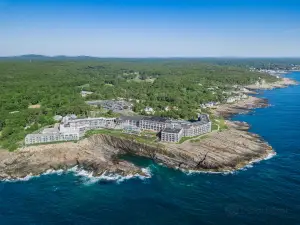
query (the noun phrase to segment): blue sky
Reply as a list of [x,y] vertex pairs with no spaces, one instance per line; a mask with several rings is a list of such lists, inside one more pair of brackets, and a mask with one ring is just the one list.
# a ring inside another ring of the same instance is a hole
[[0,0],[0,56],[6,56],[26,54],[65,55],[85,55],[105,57],[222,57],[228,56],[243,57],[289,57],[300,56],[300,1],[292,0],[177,0],[55,0]]

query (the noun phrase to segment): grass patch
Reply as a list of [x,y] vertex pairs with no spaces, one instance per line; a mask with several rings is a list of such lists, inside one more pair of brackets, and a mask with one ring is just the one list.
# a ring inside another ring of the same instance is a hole
[[229,129],[228,128],[228,125],[227,127],[226,122],[224,118],[220,117],[218,118],[214,117],[212,120],[212,131],[219,131],[217,130],[221,131]]
[[93,135],[99,134],[103,134],[115,136],[120,137],[124,134],[122,131],[123,130],[117,130],[103,129],[99,129],[97,130],[91,130],[86,132],[85,137],[89,137]]
[[178,143],[179,144],[181,144],[186,141],[192,139],[196,137],[182,137]]
[[190,141],[193,143],[200,142],[202,140],[207,138],[208,136],[209,135],[204,135],[202,136],[197,139],[194,139]]
[[181,144],[186,141],[191,140],[191,142],[194,142],[194,138],[196,140],[198,140],[206,138],[207,135],[201,134],[203,135],[200,135],[192,137],[185,137],[181,138],[181,140],[176,144]]
[[54,141],[52,142],[38,143],[26,145],[24,146],[36,146],[47,145],[54,144],[67,143],[74,142],[72,143],[76,143],[80,140],[70,140],[66,141]]
[[103,134],[126,139],[137,142],[143,144],[145,144],[153,146],[162,146],[161,144],[157,142],[157,140],[156,136],[151,136],[137,135],[124,133],[123,130],[118,130],[102,129],[98,129],[100,130],[95,130],[87,131],[85,137],[89,137],[98,134]]
[[218,130],[219,128],[218,124],[214,123],[212,123],[212,131]]
[[220,119],[219,125],[220,127],[220,131],[227,130],[228,129],[228,125],[227,127],[226,123],[224,119]]
[[88,116],[93,118],[98,117],[113,118],[119,117],[120,115],[120,113],[117,113],[110,110],[105,110],[107,109],[99,108],[101,109],[97,109],[93,111],[88,112]]
[[156,132],[146,131],[142,131],[141,134],[143,136],[147,136],[156,137],[157,133]]

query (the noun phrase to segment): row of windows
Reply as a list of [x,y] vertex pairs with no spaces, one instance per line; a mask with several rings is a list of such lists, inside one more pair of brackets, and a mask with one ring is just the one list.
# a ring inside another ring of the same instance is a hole
[[89,126],[99,126],[97,125],[104,126],[113,124],[115,123],[107,122],[90,122],[92,123],[87,123],[81,124],[77,123],[73,124],[75,123],[70,124],[72,128],[73,127],[76,127],[84,125]]
[[162,133],[161,140],[162,138],[162,141],[174,142],[178,142],[181,138],[181,135],[179,134],[170,134]]
[[177,138],[162,138],[162,141],[171,142],[177,142],[181,139]]
[[161,130],[167,126],[163,125],[156,125],[152,124],[148,125],[143,124],[142,127],[144,129],[157,130],[157,131]]
[[57,136],[53,136],[37,137],[30,137],[25,139],[25,142],[28,143],[36,143],[51,142],[55,141],[72,140],[77,140],[79,136],[78,135],[74,135],[70,134],[72,135]]

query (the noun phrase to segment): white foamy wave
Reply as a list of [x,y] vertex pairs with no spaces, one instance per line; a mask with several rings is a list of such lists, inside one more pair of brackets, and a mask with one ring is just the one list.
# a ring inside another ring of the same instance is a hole
[[234,171],[226,170],[221,172],[213,171],[206,171],[190,170],[185,170],[179,169],[187,175],[202,174],[218,174],[225,175],[234,174],[238,171]]
[[38,176],[34,176],[31,174],[30,174],[26,176],[21,178],[9,178],[2,180],[5,182],[21,182],[28,181],[33,178],[35,177],[39,177]]
[[48,170],[44,173],[40,175],[52,175],[50,174],[62,175],[64,172],[65,171],[61,169],[59,170],[50,170],[52,169]]
[[262,161],[268,160],[274,157],[275,155],[276,157],[276,152],[273,152],[269,153],[266,157],[258,159],[257,159],[250,161],[248,165],[243,168],[252,168],[253,166],[253,164],[258,163]]
[[124,176],[118,174],[114,174],[105,172],[101,175],[99,176],[94,176],[92,172],[87,171],[83,169],[81,169],[76,166],[68,170],[68,172],[72,172],[75,176],[81,177],[86,185],[88,185],[96,183],[99,181],[111,181],[115,182],[120,183],[126,180],[133,179],[139,179],[143,180],[151,178],[152,174],[151,173],[150,168],[142,168],[142,172],[146,175],[135,174],[131,174]]
[[152,177],[151,171],[149,167],[141,169],[144,175],[136,174],[131,174],[124,176],[117,174],[106,173],[106,172],[99,176],[94,176],[92,172],[87,171],[83,169],[78,168],[78,166],[69,169],[65,171],[61,169],[59,170],[48,170],[40,175],[33,176],[32,174],[27,175],[26,177],[20,178],[5,179],[2,181],[7,182],[23,182],[31,180],[31,179],[46,175],[51,175],[55,174],[57,175],[61,175],[65,173],[71,173],[76,176],[82,178],[85,184],[88,185],[95,183],[102,180],[109,181],[114,181],[118,183],[120,183],[126,180],[133,179],[139,179],[143,180],[148,179]]
[[269,155],[262,160],[268,160],[276,156],[278,154],[275,152],[271,152],[273,153],[267,154]]
[[39,175],[32,175],[32,173],[31,173],[24,177],[20,178],[9,178],[2,180],[5,182],[23,182],[28,181],[34,178],[38,178],[45,175],[50,175],[54,174],[59,175],[61,175],[65,172],[62,169],[58,170],[53,170],[51,169]]

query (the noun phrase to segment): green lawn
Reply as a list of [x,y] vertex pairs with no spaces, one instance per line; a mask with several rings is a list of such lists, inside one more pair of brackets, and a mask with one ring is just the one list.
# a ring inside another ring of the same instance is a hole
[[156,136],[149,136],[129,134],[125,133],[121,130],[99,129],[101,130],[92,130],[87,132],[85,136],[88,137],[98,134],[103,134],[121,138],[124,138],[129,140],[133,140],[137,142],[154,146],[160,145],[162,144],[157,143],[156,140],[157,139]]
[[27,145],[25,146],[34,146],[47,145],[55,144],[66,143],[70,142],[69,143],[71,142],[76,143],[79,141],[77,140],[69,140],[65,141],[58,141],[48,142],[42,143],[38,143]]
[[[181,140],[177,143],[180,144],[181,144],[186,141],[191,140],[191,142],[196,142],[197,139],[198,140],[199,140],[203,139],[207,137],[207,134],[202,134],[197,136],[191,137],[185,137],[181,138]],[[193,140],[194,138],[196,140],[195,141]]]
[[203,135],[199,137],[199,138],[191,140],[192,143],[199,142],[204,139],[208,137],[208,135]]
[[213,118],[212,121],[212,131],[217,131],[217,130],[221,131],[229,129],[228,128],[228,126],[226,124],[225,119],[220,117],[221,118]]
[[220,119],[219,125],[220,127],[220,131],[227,130],[228,129],[228,125],[227,127],[226,123],[224,119]]
[[212,125],[212,131],[218,130],[219,128],[218,124],[214,123]]

